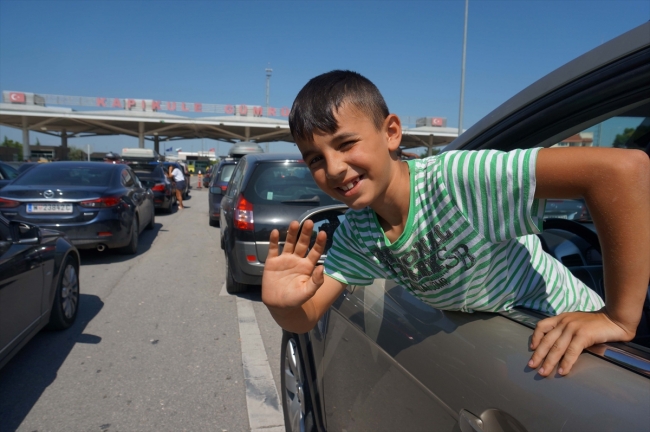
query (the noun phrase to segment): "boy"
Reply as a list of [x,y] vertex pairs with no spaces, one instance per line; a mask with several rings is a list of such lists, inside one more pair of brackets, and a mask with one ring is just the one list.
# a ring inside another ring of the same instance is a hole
[[[367,285],[375,278],[390,278],[408,288],[414,295],[435,307],[450,310],[496,312],[518,306],[533,308],[554,316],[538,322],[530,347],[535,350],[528,365],[547,377],[557,365],[559,375],[567,375],[583,349],[597,343],[632,340],[638,325],[650,275],[650,161],[642,151],[597,148],[537,149],[510,151],[450,152],[434,157],[402,163],[396,155],[401,139],[400,118],[390,113],[377,87],[361,75],[347,71],[332,71],[310,80],[295,99],[289,119],[291,132],[319,188],[349,206],[346,218],[336,232],[324,266],[314,267],[325,246],[326,234],[319,233],[313,249],[307,254],[313,224],[307,221],[299,238],[297,221],[291,222],[282,254],[278,254],[279,231],[273,230],[262,282],[262,298],[277,323],[288,331],[302,333],[310,330],[348,284]],[[538,236],[544,209],[544,199],[584,197],[599,231],[602,246],[607,304],[558,262],[542,251]]]

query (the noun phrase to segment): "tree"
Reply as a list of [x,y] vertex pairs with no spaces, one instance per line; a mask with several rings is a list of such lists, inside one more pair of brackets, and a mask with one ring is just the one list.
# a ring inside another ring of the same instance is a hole
[[5,136],[3,141],[0,145],[3,147],[15,148],[20,150],[20,154],[22,154],[22,144],[13,140],[9,139]]
[[78,148],[69,146],[68,149],[68,160],[75,161],[82,161],[87,159],[87,157],[86,153],[82,150]]
[[622,134],[617,134],[613,142],[612,146],[616,148],[623,148],[627,147],[627,144],[630,139],[634,133],[636,129],[634,128],[625,128]]

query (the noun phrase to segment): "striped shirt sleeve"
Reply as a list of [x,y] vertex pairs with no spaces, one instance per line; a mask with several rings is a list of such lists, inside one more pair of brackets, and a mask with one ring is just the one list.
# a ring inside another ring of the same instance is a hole
[[533,149],[504,152],[493,150],[471,151],[453,151],[442,154],[442,176],[451,197],[460,211],[472,224],[477,231],[489,240],[496,243],[522,236],[541,232],[545,201],[534,199],[536,181],[535,172],[538,148]]
[[336,280],[347,285],[369,285],[373,283],[375,278],[382,277],[377,266],[367,258],[368,251],[362,251],[360,239],[355,235],[348,219],[351,210],[348,214],[343,222],[336,230],[334,234],[332,246],[327,253],[327,257],[324,263],[324,273]]

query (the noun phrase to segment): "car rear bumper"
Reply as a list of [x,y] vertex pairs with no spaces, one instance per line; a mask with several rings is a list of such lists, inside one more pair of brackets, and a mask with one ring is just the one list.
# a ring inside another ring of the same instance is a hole
[[260,285],[262,281],[262,276],[264,268],[264,263],[260,262],[257,257],[257,250],[255,242],[251,242],[235,241],[235,246],[233,250],[233,261],[232,270],[237,281],[241,283],[253,285]]
[[128,244],[130,240],[130,227],[123,226],[120,220],[105,220],[86,224],[72,225],[57,225],[39,224],[40,227],[59,231],[64,233],[70,242],[79,249],[91,249],[95,248],[99,245],[104,245],[109,248],[115,248],[122,247]]

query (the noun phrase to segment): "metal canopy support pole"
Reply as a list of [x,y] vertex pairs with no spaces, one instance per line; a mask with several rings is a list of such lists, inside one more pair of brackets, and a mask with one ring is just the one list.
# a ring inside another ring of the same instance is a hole
[[139,145],[138,143],[139,148],[143,148],[145,147],[144,138],[144,124],[143,122],[139,122],[138,126],[139,132]]
[[67,139],[68,137],[66,129],[63,129],[61,133],[61,143],[62,151],[61,160],[68,160],[68,146]]
[[459,107],[459,118],[458,135],[460,136],[462,133],[463,113],[464,97],[465,74],[466,58],[467,31],[468,15],[468,0],[465,0],[465,13],[464,30],[463,45],[462,56],[461,79],[460,106]]
[[22,118],[23,144],[23,160],[29,160],[31,153],[29,145],[29,133],[28,122],[27,117],[23,116]]
[[249,141],[250,139],[250,128],[251,127],[247,126],[245,128],[245,137],[246,141]]
[[429,135],[429,144],[427,154],[427,156],[431,156],[433,152],[432,153],[433,145],[433,135]]
[[154,135],[154,151],[159,154],[160,154],[159,145],[159,137],[156,133],[156,135]]

